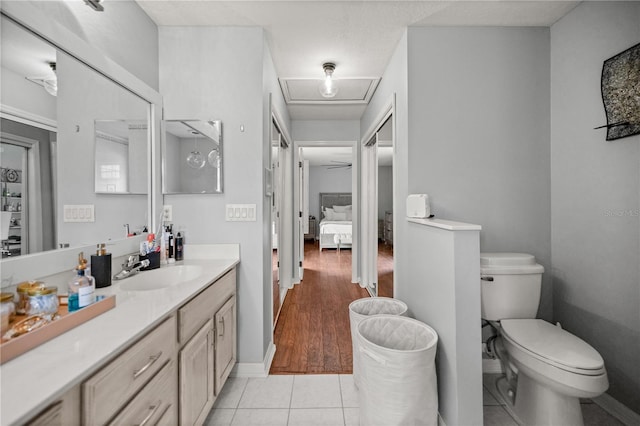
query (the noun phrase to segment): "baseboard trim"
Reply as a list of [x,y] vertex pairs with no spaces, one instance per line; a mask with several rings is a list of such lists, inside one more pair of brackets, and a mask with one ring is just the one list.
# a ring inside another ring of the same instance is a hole
[[608,394],[605,393],[595,398],[592,398],[592,401],[627,426],[633,426],[640,425],[640,415],[629,408]]
[[482,358],[482,370],[483,374],[499,374],[503,373],[502,367],[500,361],[497,359],[492,359]]
[[270,367],[274,357],[276,348],[272,341],[270,342],[263,363],[236,363],[230,374],[233,377],[266,377],[269,375]]

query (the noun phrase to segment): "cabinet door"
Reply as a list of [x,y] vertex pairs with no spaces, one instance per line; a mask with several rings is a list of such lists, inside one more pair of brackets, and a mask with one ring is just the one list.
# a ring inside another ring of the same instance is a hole
[[216,379],[215,384],[217,396],[220,392],[236,361],[236,313],[235,296],[232,296],[220,309],[215,315],[216,340],[215,349],[215,363]]
[[203,423],[214,402],[214,371],[213,358],[214,354],[213,319],[209,319],[185,346],[180,353],[180,424],[184,426]]

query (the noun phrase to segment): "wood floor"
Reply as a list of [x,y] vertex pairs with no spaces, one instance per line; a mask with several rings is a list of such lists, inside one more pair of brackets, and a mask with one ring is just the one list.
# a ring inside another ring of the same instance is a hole
[[[318,242],[305,242],[304,278],[302,283],[289,290],[281,309],[274,335],[276,350],[270,372],[272,374],[352,374],[352,352],[348,305],[354,300],[368,296],[368,292],[357,284],[351,284],[351,250],[344,249],[339,252],[333,249],[323,250],[320,254]],[[380,244],[379,275],[384,277],[387,282],[384,286],[387,292],[391,291],[393,271],[392,248]],[[381,294],[383,286],[381,282]]]

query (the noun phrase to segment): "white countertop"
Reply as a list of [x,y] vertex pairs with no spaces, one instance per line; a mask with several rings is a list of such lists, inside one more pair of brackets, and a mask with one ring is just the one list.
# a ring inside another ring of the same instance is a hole
[[407,218],[407,221],[413,223],[437,228],[445,230],[454,231],[481,231],[481,226],[479,225],[466,223],[453,221],[442,219],[431,219],[411,218]]
[[202,255],[197,255],[197,260],[186,260],[163,266],[169,268],[179,265],[200,265],[203,272],[199,278],[154,291],[127,291],[120,289],[120,285],[128,280],[113,281],[111,286],[95,290],[100,295],[116,295],[116,304],[114,308],[75,328],[0,366],[1,397],[0,402],[0,424],[7,425],[26,421],[68,390],[85,379],[116,354],[129,346],[212,282],[219,278],[239,263],[239,256],[228,259],[205,260]]

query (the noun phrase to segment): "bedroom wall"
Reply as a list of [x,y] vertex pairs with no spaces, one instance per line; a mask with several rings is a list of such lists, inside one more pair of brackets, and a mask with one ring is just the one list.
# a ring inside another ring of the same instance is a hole
[[605,129],[592,129],[606,123],[600,84],[603,61],[640,42],[640,2],[584,2],[551,27],[551,144],[552,248],[554,317],[562,326],[593,345],[604,358],[610,382],[608,394],[640,414],[640,241],[640,135],[607,142]]
[[321,166],[310,166],[309,171],[309,214],[315,216],[318,224],[321,219],[319,201],[319,194],[323,192],[352,192],[352,184],[351,175],[352,169],[346,168],[331,169]]
[[340,141],[349,142],[358,141],[360,137],[360,123],[356,120],[291,120],[291,135],[294,141]]

